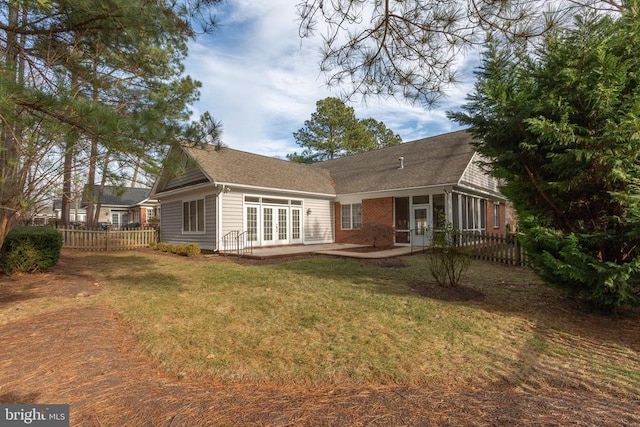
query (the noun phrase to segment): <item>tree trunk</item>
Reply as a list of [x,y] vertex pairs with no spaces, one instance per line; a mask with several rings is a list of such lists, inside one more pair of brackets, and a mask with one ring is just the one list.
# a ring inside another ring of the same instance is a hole
[[98,142],[96,137],[93,137],[91,141],[91,146],[87,182],[84,189],[84,198],[87,202],[86,210],[87,216],[87,228],[92,229],[96,227],[98,222],[95,207],[96,202],[94,189],[95,185],[96,169],[98,150]]
[[131,181],[131,188],[135,188],[138,177],[140,166],[140,159],[141,158],[137,157]]
[[[2,246],[5,237],[15,224],[17,203],[16,199],[21,192],[17,185],[16,180],[19,168],[15,135],[16,123],[0,119],[0,139],[2,143],[0,150],[0,201],[0,247]],[[18,26],[18,9],[14,2],[8,2],[8,23],[6,32],[6,48],[4,55],[8,72],[7,78],[14,82],[17,81],[16,67],[18,55],[18,41],[16,33],[12,29]]]
[[[110,151],[106,151],[104,163],[102,177],[98,192],[96,203],[95,220],[96,226],[100,222],[99,219],[101,209],[102,201],[104,197],[104,189],[106,185],[108,172],[108,166],[110,159]],[[108,222],[112,221],[110,217],[106,219]]]
[[61,218],[61,224],[64,226],[68,226],[70,222],[70,215],[72,184],[73,162],[75,150],[76,138],[75,132],[70,132],[67,137],[64,155],[64,163],[63,180],[62,195]]

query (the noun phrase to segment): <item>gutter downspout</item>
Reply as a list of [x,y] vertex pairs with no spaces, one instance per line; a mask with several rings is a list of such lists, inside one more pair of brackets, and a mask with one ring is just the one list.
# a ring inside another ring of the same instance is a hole
[[222,196],[225,192],[226,186],[224,185],[214,184],[217,189],[216,194],[216,230],[214,238],[215,238],[215,250],[220,253],[220,242],[222,238],[222,212],[223,198]]

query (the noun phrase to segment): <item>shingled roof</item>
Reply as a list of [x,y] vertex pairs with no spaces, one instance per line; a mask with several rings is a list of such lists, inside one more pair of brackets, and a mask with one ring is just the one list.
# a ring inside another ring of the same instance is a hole
[[[232,184],[331,195],[361,193],[388,190],[458,184],[474,155],[473,137],[466,131],[462,130],[362,153],[310,165],[302,164],[237,150],[226,147],[218,148],[211,146],[182,146],[184,153],[194,161],[211,182]],[[401,169],[399,158],[403,158],[403,166]]]
[[[312,168],[330,171],[335,184],[337,194],[345,194],[439,185],[452,185],[458,183],[476,151],[472,144],[473,138],[469,133],[463,130],[418,140],[376,150],[314,164]],[[403,168],[400,169],[400,157],[403,157]]]
[[[105,186],[102,203],[103,206],[132,206],[141,203],[149,197],[151,190],[150,188],[123,188],[119,187]],[[96,201],[97,199],[100,185],[94,185],[94,195]],[[89,203],[84,196],[81,205],[85,206]]]
[[280,189],[331,195],[335,194],[329,171],[310,167],[311,166],[223,147],[219,149],[209,146],[204,147],[183,147],[185,153],[194,160],[208,177],[214,182],[237,184],[268,188]]

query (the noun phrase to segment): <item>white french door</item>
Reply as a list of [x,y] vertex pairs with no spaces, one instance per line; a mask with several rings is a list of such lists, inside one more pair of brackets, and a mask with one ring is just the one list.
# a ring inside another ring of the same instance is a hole
[[256,204],[245,204],[245,229],[247,232],[247,240],[254,246],[266,246],[279,245],[298,244],[303,242],[303,210],[301,206],[296,206],[265,204],[260,205]]
[[128,212],[111,212],[111,222],[113,229],[117,229],[125,225],[129,222],[129,217]]
[[280,245],[289,243],[289,224],[288,216],[289,207],[262,206],[262,245]]
[[302,232],[302,209],[297,207],[292,207],[290,213],[291,211],[291,226],[290,243],[295,244],[302,243],[303,239]]

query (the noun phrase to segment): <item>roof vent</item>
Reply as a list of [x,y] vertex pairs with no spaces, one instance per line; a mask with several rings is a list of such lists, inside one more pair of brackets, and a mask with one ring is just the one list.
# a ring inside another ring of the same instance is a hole
[[397,168],[399,169],[403,169],[404,167],[404,157],[399,157],[399,159],[398,159],[400,163],[399,167]]

